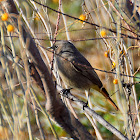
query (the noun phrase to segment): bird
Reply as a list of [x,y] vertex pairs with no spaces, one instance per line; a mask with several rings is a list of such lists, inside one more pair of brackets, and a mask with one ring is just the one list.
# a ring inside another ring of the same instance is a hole
[[105,88],[104,88],[102,83],[94,69],[88,61],[76,48],[71,42],[62,40],[60,41],[56,41],[55,44],[54,43],[52,47],[55,51],[55,62],[58,69],[58,72],[62,80],[68,87],[77,89],[82,90],[88,90],[92,88],[92,89],[96,90],[101,93],[114,108],[118,111],[119,109],[112,99],[110,98],[109,94]]

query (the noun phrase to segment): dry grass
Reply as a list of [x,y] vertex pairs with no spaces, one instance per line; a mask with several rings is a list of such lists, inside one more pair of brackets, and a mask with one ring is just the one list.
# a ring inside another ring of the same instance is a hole
[[[118,129],[122,133],[129,138],[138,138],[140,131],[139,103],[140,93],[140,64],[140,43],[137,39],[140,39],[138,22],[135,11],[132,15],[130,12],[131,8],[128,9],[123,3],[118,3],[114,1],[102,1],[86,0],[84,4],[80,0],[74,1],[56,1],[58,0],[41,1],[42,6],[29,0],[27,1],[14,1],[21,13],[21,18],[13,14],[9,13],[9,17],[7,21],[0,20],[1,41],[0,44],[0,104],[0,139],[18,139],[22,140],[27,139],[53,139],[57,132],[58,137],[69,137],[67,133],[57,124],[51,120],[45,109],[46,99],[41,89],[37,85],[30,75],[30,69],[28,65],[29,56],[26,47],[29,45],[27,40],[26,45],[20,31],[20,25],[16,26],[12,20],[12,18],[17,18],[20,24],[24,24],[32,35],[48,68],[50,68],[50,63],[52,60],[52,52],[50,52],[46,49],[53,44],[52,40],[56,35],[56,40],[70,40],[89,61],[96,70],[101,80],[112,98],[120,108],[120,111],[116,112],[106,101],[106,99],[95,91],[91,90],[90,97],[92,108],[102,116],[106,120]],[[76,104],[71,101],[71,103],[79,119],[86,127],[94,137],[100,134],[103,139],[117,139],[112,133],[98,123],[93,121],[97,127],[96,133],[91,123],[80,108]],[[78,98],[85,101],[87,100],[84,93],[80,91],[72,90],[72,93]],[[72,16],[66,16],[59,14],[60,18],[58,18],[58,13],[45,7],[45,5],[57,10],[60,5],[60,11]],[[86,22],[81,22],[71,17],[74,17],[78,17],[82,14],[86,14]],[[15,28],[13,32],[8,32],[6,28],[8,24],[12,24]],[[0,8],[0,15],[6,12],[8,13],[7,4],[5,10]],[[118,84],[114,85],[113,83],[113,79],[118,79]],[[0,1],[0,7],[4,6],[5,1]],[[105,37],[100,33],[103,29],[105,32]],[[106,50],[108,53],[108,57],[103,56]],[[115,67],[112,67],[113,62],[115,62]],[[54,75],[54,80],[59,81]],[[126,75],[121,77],[120,74]],[[137,20],[135,22],[133,18]],[[97,129],[99,132],[97,135]],[[136,4],[135,7],[137,9]]]

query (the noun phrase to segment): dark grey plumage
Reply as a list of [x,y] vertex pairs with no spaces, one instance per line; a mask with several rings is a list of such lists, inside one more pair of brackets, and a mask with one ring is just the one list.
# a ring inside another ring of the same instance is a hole
[[107,92],[99,78],[97,74],[94,70],[93,68],[87,60],[76,48],[73,44],[67,41],[58,41],[54,44],[55,50],[56,65],[57,65],[60,76],[65,84],[70,87],[79,89],[84,90],[92,88],[98,91],[103,94],[112,105],[118,110],[118,108],[109,96],[108,92]]

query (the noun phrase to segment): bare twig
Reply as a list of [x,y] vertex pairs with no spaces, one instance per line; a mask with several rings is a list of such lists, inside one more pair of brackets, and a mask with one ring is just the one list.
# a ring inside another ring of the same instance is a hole
[[105,120],[93,110],[87,106],[85,105],[87,104],[82,101],[78,99],[74,96],[71,94],[69,90],[66,90],[62,88],[59,86],[57,86],[57,90],[60,92],[61,92],[62,95],[76,103],[82,110],[84,106],[84,111],[91,116],[101,124],[109,130],[115,135],[122,140],[128,140],[128,138],[126,137],[119,131],[113,126]]

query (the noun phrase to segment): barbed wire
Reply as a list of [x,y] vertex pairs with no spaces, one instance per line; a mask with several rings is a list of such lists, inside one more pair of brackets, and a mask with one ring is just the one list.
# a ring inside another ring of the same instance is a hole
[[[38,4],[51,10],[57,13],[59,13],[66,16],[74,19],[80,21],[87,23],[93,26],[95,26],[99,28],[102,28],[114,33],[118,33],[117,32],[109,28],[95,24],[84,20],[82,20],[76,17],[69,15],[65,13],[63,13],[52,8],[46,5],[40,3],[34,0],[33,1]],[[137,35],[137,37],[134,37],[126,34],[120,33],[122,36],[125,36],[131,39],[133,39],[140,40],[139,36],[140,38],[140,35]]]
[[[116,74],[118,74],[116,72],[103,70],[97,68],[91,67],[85,65],[79,64],[76,63],[78,65],[85,67],[88,69],[92,69],[103,72],[107,73]],[[127,75],[125,74],[120,73],[121,76],[126,76],[127,77],[140,79],[140,77]],[[50,52],[52,53],[54,52],[50,50],[50,47],[49,49],[44,47],[39,44],[36,43],[36,44]],[[62,58],[67,61],[71,62],[71,63],[75,63],[75,62],[73,62],[69,61],[68,59],[63,57],[60,55],[55,53],[55,55],[56,55]]]
[[[113,74],[118,74],[116,72],[104,70],[99,69],[94,67],[90,67],[85,65],[79,64],[76,63],[76,64],[87,68],[88,69],[92,69],[103,72]],[[120,73],[120,76],[126,76],[127,77],[140,79],[140,77],[134,76],[129,75]],[[44,47],[41,45],[37,43],[35,44],[50,52],[52,53],[54,52],[49,49],[45,47]],[[65,58],[60,55],[55,53],[55,55],[57,55],[67,61],[71,62],[71,63],[75,63],[76,62],[72,62]],[[6,48],[7,47],[9,51],[11,51],[10,46],[9,48],[6,44]],[[17,54],[17,56],[21,61],[21,59]],[[137,84],[139,84],[139,82],[134,83]],[[134,84],[133,82],[132,84]],[[57,39],[57,41],[58,41],[58,40]],[[20,63],[20,65],[21,65],[21,64]]]
[[[95,38],[81,39],[74,39],[68,40],[66,41],[71,41],[75,42],[80,41],[84,41],[97,40],[110,39],[114,39],[118,37],[110,36],[106,36],[108,37],[101,37]],[[54,41],[54,39],[50,39],[38,38],[32,38],[35,39],[43,41]],[[11,36],[14,37],[19,38],[19,36]],[[7,35],[5,36],[3,37],[10,37]],[[58,40],[58,39],[55,41],[60,41],[62,40]],[[123,38],[128,38],[126,37],[120,37]],[[42,34],[41,32],[40,34]],[[45,32],[44,34],[46,34]]]

